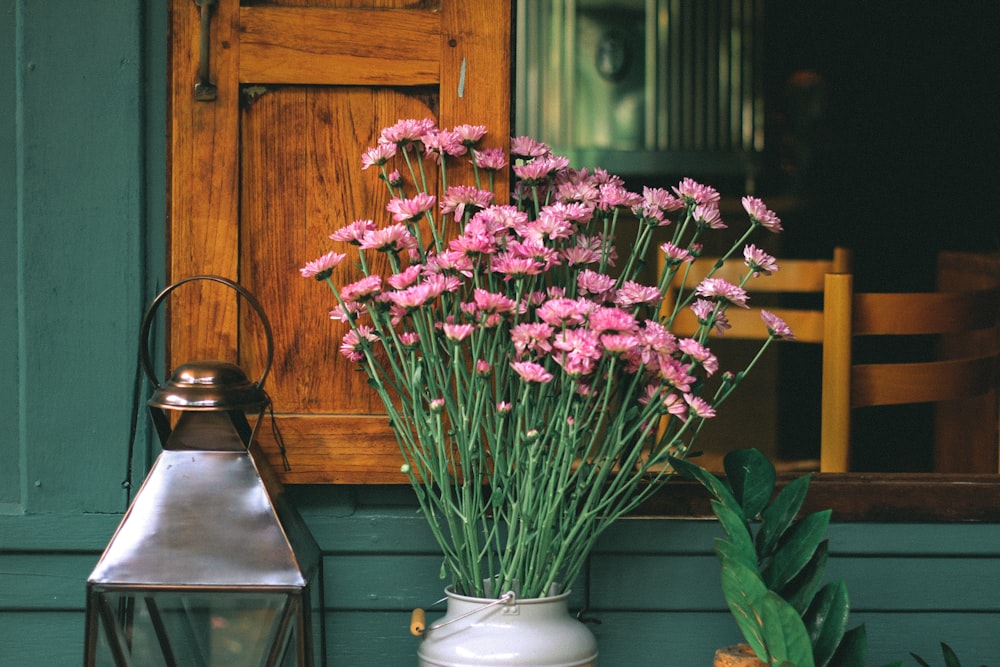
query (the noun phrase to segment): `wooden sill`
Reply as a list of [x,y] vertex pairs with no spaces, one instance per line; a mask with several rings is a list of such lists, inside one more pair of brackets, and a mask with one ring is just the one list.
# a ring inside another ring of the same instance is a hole
[[[832,508],[834,522],[925,523],[970,522],[1000,523],[1000,474],[963,475],[922,473],[824,473],[814,475],[803,510],[809,512]],[[699,483],[686,480],[671,480],[662,490],[637,510],[636,515],[647,517],[712,517],[708,494]],[[779,475],[779,489],[799,475]]]

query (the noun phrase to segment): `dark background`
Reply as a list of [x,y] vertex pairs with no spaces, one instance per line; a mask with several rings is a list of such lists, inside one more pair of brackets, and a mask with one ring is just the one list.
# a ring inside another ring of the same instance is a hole
[[[768,117],[766,169],[761,184],[762,195],[796,193],[802,206],[785,217],[782,256],[825,256],[837,244],[854,249],[855,287],[863,291],[932,290],[935,254],[942,249],[993,251],[1000,249],[997,198],[1000,102],[1000,3],[994,0],[945,2],[860,1],[822,2],[766,0],[765,57]],[[920,406],[856,410],[855,467],[862,470],[930,470],[930,410]],[[818,454],[818,397],[812,393],[820,352],[787,345],[780,353],[782,421],[779,425],[782,454],[795,458]],[[920,345],[896,353],[921,355]]]

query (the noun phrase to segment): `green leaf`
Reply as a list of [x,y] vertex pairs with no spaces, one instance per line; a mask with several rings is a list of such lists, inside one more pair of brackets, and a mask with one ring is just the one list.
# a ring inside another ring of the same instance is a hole
[[780,595],[794,607],[800,614],[804,614],[813,599],[816,592],[822,583],[829,553],[828,540],[823,540],[817,548],[810,561],[790,583],[778,591]]
[[767,505],[774,491],[776,477],[775,468],[769,459],[758,450],[752,449],[733,450],[725,456],[724,467],[729,485],[735,498],[742,508],[745,518],[752,521],[758,517]]
[[690,461],[673,457],[668,457],[669,464],[682,475],[699,481],[710,493],[716,499],[731,508],[742,512],[741,506],[735,499],[727,485],[709,471]]
[[798,667],[815,667],[812,648],[804,623],[796,611],[774,591],[769,591],[759,605],[763,628],[763,635],[771,665],[789,663]]
[[845,633],[835,654],[829,664],[838,667],[867,667],[867,640],[865,626],[861,625],[850,630]]
[[721,502],[714,500],[710,503],[714,512],[718,518],[722,527],[740,560],[757,570],[757,555],[747,526],[740,511],[729,507]]
[[811,641],[816,664],[820,667],[828,665],[838,647],[845,632],[849,613],[849,602],[846,584],[842,580],[829,583],[820,590],[803,616],[803,620]]
[[811,476],[805,475],[792,481],[778,494],[768,507],[763,510],[761,527],[757,535],[757,549],[759,554],[766,556],[771,554],[788,528],[792,525],[799,512],[808,492]]
[[[766,661],[768,654],[763,634],[764,630],[760,607],[768,592],[755,567],[750,566],[738,559],[724,559],[721,574],[722,589],[729,608],[745,640],[759,658]],[[716,544],[717,552],[723,541],[718,540]]]
[[942,652],[945,662],[945,667],[961,667],[960,662],[956,654],[948,644],[941,643]]
[[812,558],[828,527],[831,510],[826,510],[808,515],[794,524],[785,536],[774,555],[762,573],[769,588],[773,590],[780,590],[796,576]]
[[917,655],[911,652],[911,656],[916,660],[921,667],[931,667],[924,659]]

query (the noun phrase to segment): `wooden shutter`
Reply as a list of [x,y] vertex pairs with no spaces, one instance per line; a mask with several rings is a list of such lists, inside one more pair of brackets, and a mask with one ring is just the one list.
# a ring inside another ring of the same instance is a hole
[[[337,352],[344,328],[327,317],[333,297],[325,287],[299,277],[298,267],[336,246],[326,236],[354,219],[371,218],[384,225],[385,188],[371,171],[361,171],[360,154],[375,143],[379,130],[401,118],[435,118],[443,128],[466,122],[488,125],[487,145],[502,146],[510,133],[510,53],[511,9],[509,0],[442,0],[437,3],[287,1],[283,3],[221,1],[211,10],[209,74],[218,91],[215,101],[195,101],[200,52],[200,7],[192,0],[172,0],[170,200],[168,282],[198,274],[217,274],[237,280],[259,298],[274,329],[275,359],[267,383],[292,469],[282,474],[286,483],[402,483],[401,458],[377,397],[367,387],[366,377]],[[233,358],[255,379],[264,366],[264,338],[254,313],[218,284],[195,282],[175,291],[168,302],[168,368],[192,359]],[[276,469],[282,470],[268,423],[260,438]],[[345,265],[336,279],[346,281],[358,277]]]

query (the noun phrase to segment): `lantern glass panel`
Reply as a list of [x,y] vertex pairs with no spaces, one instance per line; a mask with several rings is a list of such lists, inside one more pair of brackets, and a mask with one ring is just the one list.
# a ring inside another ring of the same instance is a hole
[[100,626],[97,636],[95,666],[120,667],[124,665],[141,665],[145,667],[169,667],[176,665],[215,667],[240,667],[248,665],[273,665],[280,667],[296,665],[301,619],[300,599],[285,593],[194,593],[130,591],[99,593],[97,602]]

